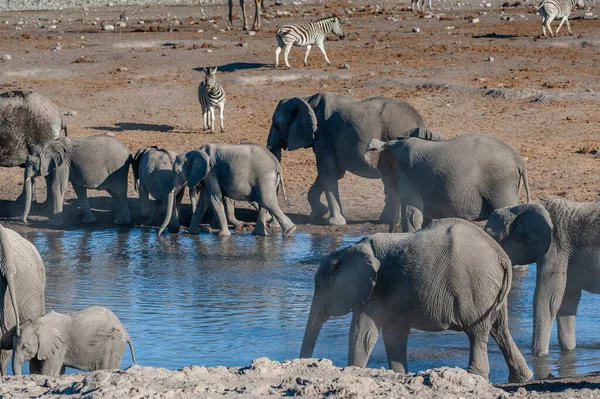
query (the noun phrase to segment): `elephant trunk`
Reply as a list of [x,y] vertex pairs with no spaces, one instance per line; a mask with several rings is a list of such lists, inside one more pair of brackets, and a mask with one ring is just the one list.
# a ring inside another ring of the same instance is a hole
[[23,214],[22,221],[27,224],[27,218],[29,214],[31,207],[33,196],[32,182],[32,178],[28,177],[25,180],[24,184],[25,194],[25,206]]
[[174,201],[175,193],[176,189],[174,189],[169,193],[167,207],[167,211],[165,217],[165,218],[158,232],[159,237],[168,225],[171,219],[173,210]]
[[313,298],[303,341],[300,354],[300,358],[311,358],[314,350],[315,344],[323,324],[327,318],[327,313],[324,308],[324,306],[320,304]]
[[15,352],[13,355],[12,361],[12,365],[13,373],[16,376],[21,376],[22,374],[22,368],[23,362],[20,358]]

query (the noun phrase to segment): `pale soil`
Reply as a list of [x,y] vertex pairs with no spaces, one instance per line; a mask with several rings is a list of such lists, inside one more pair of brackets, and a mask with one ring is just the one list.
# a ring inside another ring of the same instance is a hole
[[[600,20],[574,20],[570,23],[576,36],[562,36],[553,40],[540,40],[539,17],[532,14],[532,5],[503,10],[516,21],[500,20],[502,10],[476,7],[456,11],[442,10],[443,18],[420,18],[396,5],[380,2],[382,9],[369,8],[350,14],[346,41],[327,41],[326,48],[333,65],[327,68],[317,49],[312,50],[309,69],[302,66],[302,49],[291,49],[292,70],[272,70],[276,25],[296,20],[302,9],[309,20],[373,3],[358,1],[315,5],[270,7],[263,30],[252,36],[239,30],[239,19],[233,31],[224,31],[226,7],[204,6],[207,17],[217,20],[216,27],[200,19],[198,7],[120,7],[80,10],[0,13],[0,41],[0,54],[11,54],[13,60],[0,62],[0,90],[33,89],[52,98],[63,111],[77,111],[67,118],[71,137],[81,137],[111,131],[133,151],[154,144],[180,152],[210,142],[239,143],[249,141],[265,144],[272,113],[279,99],[294,96],[306,96],[325,89],[359,98],[380,95],[405,99],[417,107],[432,129],[448,137],[482,131],[507,140],[527,159],[533,198],[560,197],[586,202],[600,198],[600,159],[594,155],[600,144]],[[2,397],[73,393],[85,397],[200,396],[290,394],[353,396],[490,397],[506,394],[474,376],[445,369],[406,377],[379,370],[337,369],[325,363],[309,368],[310,361],[297,361],[284,365],[260,361],[263,366],[247,369],[207,369],[196,367],[177,372],[136,367],[125,372],[102,372],[51,379],[37,376],[5,379],[0,388]],[[330,234],[351,233],[365,234],[388,229],[375,222],[384,204],[382,183],[347,174],[339,185],[348,225],[341,228],[309,224],[306,194],[316,174],[314,156],[310,149],[283,154],[283,168],[290,204],[282,207],[302,231]],[[227,92],[226,133],[202,134],[201,116],[196,94],[202,67],[220,65],[220,78]],[[12,203],[22,189],[22,169],[0,169],[0,221],[19,231],[49,228],[45,211],[35,206],[28,227],[17,221],[22,209]],[[543,383],[541,390],[561,391],[564,397],[589,396],[589,391],[563,391],[567,388],[598,388],[598,377],[585,377],[585,383]],[[90,192],[99,222],[89,228],[111,227],[110,203],[105,193]],[[66,211],[67,228],[80,228],[71,190]],[[124,10],[129,16],[127,27],[109,31],[99,30],[103,21],[116,22]],[[130,193],[134,224],[142,224],[131,178]],[[295,17],[276,16],[276,11],[292,11]],[[253,221],[255,213],[246,210],[241,217]],[[486,94],[489,89],[501,89],[496,97]],[[526,389],[537,392],[539,386],[535,382]],[[37,22],[57,29],[32,27]],[[184,217],[190,217],[190,206],[184,208]],[[481,19],[477,25],[468,21],[474,17]],[[421,33],[411,33],[412,27],[420,27]],[[73,63],[82,57],[91,62]]]
[[190,366],[177,371],[137,366],[133,366],[124,371],[98,371],[88,374],[74,374],[53,378],[36,375],[21,377],[3,377],[0,386],[0,395],[4,398],[33,398],[50,396],[76,398],[177,398],[190,397],[261,398],[271,396],[300,396],[316,398],[450,398],[533,398],[549,396],[560,398],[590,398],[597,386],[598,376],[590,376],[593,382],[585,383],[579,382],[567,383],[557,380],[540,381],[520,388],[513,386],[495,387],[482,377],[467,373],[464,369],[446,367],[403,375],[385,369],[337,368],[327,359],[304,359],[281,363],[262,358],[254,360],[249,367],[212,367]]

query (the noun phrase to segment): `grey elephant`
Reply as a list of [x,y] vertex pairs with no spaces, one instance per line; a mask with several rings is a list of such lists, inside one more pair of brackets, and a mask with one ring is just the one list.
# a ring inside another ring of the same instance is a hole
[[[347,221],[343,215],[338,188],[338,180],[342,178],[347,171],[362,177],[376,179],[381,177],[376,169],[365,161],[364,154],[368,143],[373,139],[385,141],[406,137],[413,128],[426,127],[425,121],[415,108],[406,102],[393,98],[376,97],[359,100],[334,93],[323,92],[304,98],[289,98],[280,101],[273,115],[267,146],[277,158],[281,161],[281,149],[292,151],[302,148],[312,147],[315,154],[318,176],[308,192],[308,200],[311,207],[311,217],[319,218],[329,213],[326,223],[333,225],[344,225]],[[380,220],[389,220],[389,211],[387,203]],[[325,192],[328,208],[320,202],[320,196]]]
[[[0,354],[0,372],[2,376],[6,375],[8,362],[10,358],[12,347],[12,336],[21,334],[21,324],[28,320],[39,317],[45,313],[45,291],[46,277],[43,262],[37,250],[33,244],[14,231],[0,225],[0,286],[2,290],[0,306],[0,314],[1,322],[0,326],[2,350]],[[40,363],[30,362],[30,371],[38,370]]]
[[488,334],[492,335],[502,352],[509,368],[509,382],[523,382],[531,378],[532,373],[514,342],[508,329],[507,296],[511,288],[512,271],[510,260],[499,245],[477,226],[460,219],[442,219],[433,222],[425,228],[414,233],[394,234],[376,234],[329,256],[322,262],[315,276],[315,289],[300,356],[304,358],[312,357],[315,344],[323,323],[331,316],[337,317],[353,312],[349,338],[348,366],[365,367],[381,329],[390,368],[395,372],[407,373],[407,342],[411,328],[429,331],[455,330],[466,332],[470,342],[470,354],[468,371],[487,378],[489,373],[487,349]]
[[600,202],[578,203],[560,199],[554,199],[495,210],[485,225],[485,231],[500,243],[514,264],[528,264],[536,261],[537,273],[533,309],[534,317],[532,347],[533,356],[541,356],[548,353],[550,336],[555,317],[558,322],[558,338],[561,349],[566,350],[575,349],[575,319],[582,290],[600,294]]
[[84,310],[67,314],[51,312],[23,324],[21,335],[13,337],[13,374],[21,375],[22,364],[28,360],[35,359],[40,362],[40,374],[57,377],[64,372],[65,367],[89,371],[105,369],[120,369],[126,342],[130,347],[133,363],[136,364],[134,348],[129,335],[126,329],[116,315],[108,309],[98,306],[93,306]]
[[366,161],[376,165],[386,186],[392,213],[390,228],[390,233],[396,231],[400,222],[402,232],[414,231],[429,223],[434,219],[456,217],[473,221],[487,219],[493,210],[517,204],[522,180],[525,187],[528,203],[530,198],[526,166],[519,154],[507,143],[492,136],[481,134],[470,134],[439,142],[413,138],[384,142],[375,139],[369,143],[365,156]]
[[91,210],[87,196],[87,189],[106,190],[117,204],[118,214],[114,221],[115,224],[130,224],[130,214],[127,196],[129,166],[132,161],[132,157],[128,150],[120,141],[108,134],[84,138],[61,138],[52,141],[43,146],[36,146],[31,150],[26,162],[25,180],[26,204],[22,218],[25,223],[30,210],[32,195],[31,180],[38,176],[51,176],[51,188],[53,195],[53,214],[50,224],[55,225],[63,225],[63,199],[70,181],[78,198],[80,207],[84,214],[83,223],[93,223],[96,219]]
[[209,144],[179,155],[173,167],[173,175],[172,190],[169,196],[166,218],[158,232],[159,236],[168,224],[176,190],[187,184],[191,192],[200,187],[199,202],[193,214],[188,232],[197,233],[202,217],[209,205],[218,219],[220,231],[218,235],[230,235],[224,208],[224,197],[236,200],[256,202],[259,206],[259,220],[252,234],[266,235],[265,225],[270,212],[281,226],[283,236],[287,237],[293,234],[297,228],[281,210],[278,204],[277,195],[279,184],[284,185],[280,165],[276,158],[266,149],[256,144]]

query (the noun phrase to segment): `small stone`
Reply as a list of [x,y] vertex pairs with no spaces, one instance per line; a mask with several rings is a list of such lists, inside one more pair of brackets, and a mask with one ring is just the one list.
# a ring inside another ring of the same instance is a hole
[[11,60],[12,58],[12,56],[8,54],[6,54],[2,56],[2,60]]
[[494,58],[490,56],[489,58],[488,56],[488,61],[491,62],[495,61],[494,60]]
[[248,43],[246,42],[241,42],[237,44],[239,45],[237,46],[244,47],[248,47]]
[[256,32],[254,31],[248,31],[248,32],[247,34],[251,36],[257,35],[256,34]]
[[412,30],[413,33],[419,33],[421,31],[420,28],[416,27],[413,27]]
[[502,5],[502,7],[510,7],[510,3],[508,2],[504,2]]
[[487,8],[491,8],[492,6],[492,4],[490,3],[485,3],[485,7]]
[[121,14],[119,18],[120,20],[124,21],[128,21],[129,19],[129,17],[125,14]]
[[74,116],[76,115],[76,111],[72,110],[73,111],[69,111],[63,115],[67,116]]
[[127,72],[128,70],[128,68],[124,67],[119,67],[115,70],[118,72]]
[[573,121],[575,119],[574,116],[572,116],[568,115],[567,117],[566,115],[566,120],[569,121]]
[[55,29],[58,27],[55,25],[52,25],[48,26],[48,29]]
[[343,67],[343,69],[350,69],[350,65],[348,64],[344,64]]
[[214,40],[215,40],[219,39],[216,37],[211,38]]
[[205,31],[201,29],[200,29],[196,31],[198,32],[196,33],[202,33]]
[[211,53],[214,52],[210,49],[207,49],[206,51],[207,53]]
[[523,4],[519,1],[518,1],[514,3],[513,2],[512,7],[519,7]]
[[480,22],[481,21],[477,18],[473,18],[475,19],[472,19],[468,22],[475,24]]
[[107,24],[102,26],[102,30],[109,31],[111,31],[115,29],[115,26],[113,25]]
[[122,27],[126,27],[126,23],[124,22],[117,22],[115,25],[115,27],[122,28]]

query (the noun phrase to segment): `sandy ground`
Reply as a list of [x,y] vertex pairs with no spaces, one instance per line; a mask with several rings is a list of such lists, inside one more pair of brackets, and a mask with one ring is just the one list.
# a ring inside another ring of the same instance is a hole
[[[403,3],[338,1],[324,5],[274,6],[271,2],[262,30],[253,34],[239,30],[241,23],[236,19],[234,31],[226,31],[226,7],[217,6],[193,7],[116,7],[53,11],[0,13],[0,55],[10,54],[12,59],[0,62],[0,90],[33,89],[52,98],[65,113],[73,138],[112,132],[133,151],[154,144],[180,152],[207,143],[266,142],[272,113],[279,99],[331,90],[358,98],[380,95],[405,99],[417,107],[432,129],[448,137],[483,131],[508,141],[527,159],[533,198],[563,197],[584,202],[600,198],[600,159],[596,155],[600,142],[600,20],[582,18],[590,10],[575,10],[571,24],[575,35],[549,40],[540,39],[540,18],[533,14],[533,3],[503,9],[433,2],[437,10],[432,18],[411,14]],[[442,369],[404,377],[380,370],[336,369],[324,360],[315,366],[309,361],[296,361],[282,365],[259,359],[251,368],[234,369],[194,367],[175,372],[136,367],[124,372],[102,372],[51,379],[37,376],[5,379],[0,388],[2,397],[73,393],[85,397],[202,396],[220,396],[305,394],[311,396],[366,397],[375,396],[464,397],[511,396],[460,370]],[[383,206],[383,187],[379,180],[369,180],[348,174],[339,184],[348,226],[338,227],[317,225],[308,220],[307,191],[316,175],[314,155],[310,149],[283,154],[283,168],[290,203],[283,208],[302,231],[326,234],[354,233],[364,234],[387,229],[375,222]],[[328,68],[316,48],[311,55],[309,68],[302,67],[302,49],[291,49],[292,70],[272,69],[277,24],[315,19],[333,14],[344,15],[347,40],[330,40],[325,45],[333,65]],[[220,66],[220,78],[228,94],[225,120],[227,132],[209,135],[201,132],[201,112],[195,95],[203,66]],[[47,210],[34,206],[29,226],[17,221],[22,208],[12,203],[22,190],[22,169],[0,169],[0,221],[19,231],[48,228]],[[569,388],[598,388],[598,377],[588,376],[582,381],[533,383],[525,388],[504,387],[516,396],[537,395],[537,391],[561,391],[564,397],[590,396],[590,391],[564,391]],[[108,196],[90,191],[99,220],[92,228],[112,227]],[[70,190],[65,211],[66,229],[82,227]],[[131,177],[129,194],[134,224],[142,224]],[[128,16],[126,26],[110,31],[100,30],[103,23],[116,23],[123,12]],[[244,220],[256,220],[253,211],[241,211]],[[190,217],[189,204],[184,209],[184,217]],[[38,190],[38,199],[43,200],[45,190]]]

